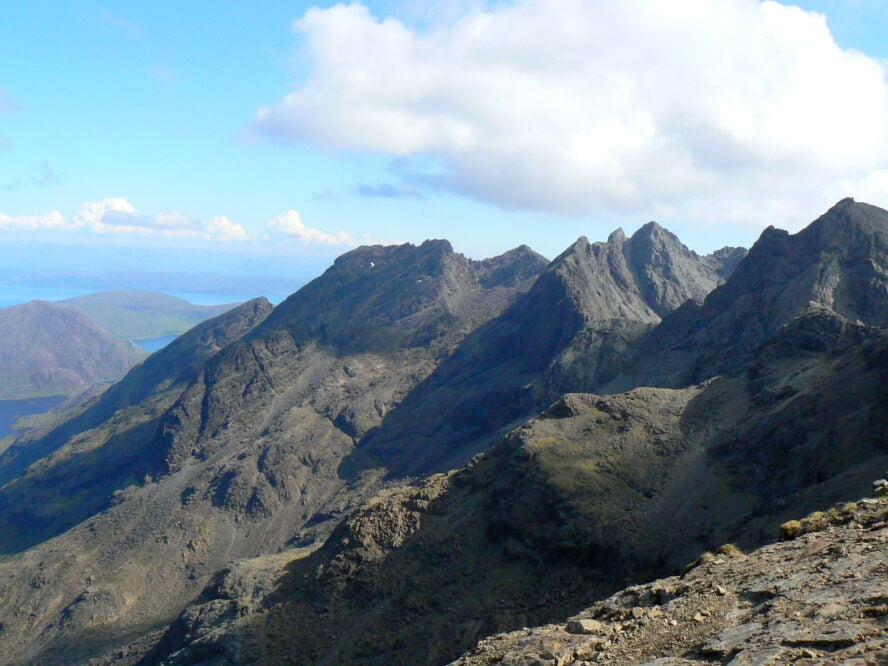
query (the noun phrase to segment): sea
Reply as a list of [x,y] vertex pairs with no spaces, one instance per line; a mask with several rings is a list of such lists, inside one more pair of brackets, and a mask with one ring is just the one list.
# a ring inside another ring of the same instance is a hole
[[10,435],[18,434],[14,427],[15,420],[19,417],[46,412],[65,400],[65,396],[46,397],[11,400],[0,400],[0,438]]
[[177,335],[169,335],[161,337],[151,338],[134,339],[131,341],[149,352],[153,353],[162,349],[178,337]]

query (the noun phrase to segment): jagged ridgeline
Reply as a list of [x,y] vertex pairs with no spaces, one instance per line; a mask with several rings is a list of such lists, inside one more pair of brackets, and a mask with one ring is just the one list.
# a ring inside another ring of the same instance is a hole
[[859,498],[888,464],[888,212],[845,199],[797,235],[769,229],[749,252],[731,248],[700,257],[652,222],[628,238],[618,230],[603,244],[580,239],[551,263],[524,247],[479,263],[455,254],[447,242],[356,249],[275,309],[260,300],[201,325],[54,428],[24,436],[0,458],[0,636],[8,663],[260,663],[448,663],[488,634],[568,617],[631,581],[674,572],[705,550],[731,540],[749,548],[769,540],[780,523],[836,501]]
[[472,261],[455,253],[445,240],[411,246],[361,248],[340,257],[328,271],[272,311],[267,301],[257,300],[200,325],[129,373],[121,382],[49,432],[32,433],[16,442],[0,459],[0,546],[5,556],[0,607],[5,652],[24,662],[76,660],[149,626],[168,623],[224,563],[281,549],[308,520],[339,513],[372,485],[374,474],[352,483],[339,477],[337,467],[365,432],[371,429],[445,358],[470,331],[496,315],[527,289],[548,261],[524,247],[485,261]]

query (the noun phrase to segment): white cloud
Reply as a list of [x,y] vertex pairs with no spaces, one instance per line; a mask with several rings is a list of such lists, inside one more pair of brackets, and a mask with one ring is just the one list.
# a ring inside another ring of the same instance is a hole
[[856,182],[848,181],[843,181],[840,186],[846,195],[853,196],[863,201],[884,202],[888,202],[888,168],[871,172],[865,177]]
[[[606,210],[638,214],[670,211],[707,220],[723,211],[743,221],[767,223],[749,202],[771,201],[771,209],[816,214],[848,183],[859,183],[888,166],[888,80],[884,63],[856,51],[842,50],[832,38],[824,16],[774,2],[754,0],[623,0],[519,0],[489,11],[474,11],[428,30],[417,31],[394,19],[377,20],[361,3],[309,10],[292,28],[302,39],[302,60],[313,64],[303,83],[277,104],[258,111],[253,127],[265,135],[286,142],[311,143],[333,149],[372,151],[397,157],[405,182],[444,188],[501,206],[574,214]],[[418,170],[430,163],[441,166],[432,172]]]
[[224,216],[203,220],[174,209],[165,210],[152,214],[139,214],[133,205],[124,198],[107,198],[97,202],[84,202],[79,213],[75,218],[75,225],[95,233],[107,234],[154,236],[158,235],[171,238],[189,238],[222,241],[239,241],[248,239],[249,235],[245,227],[234,223]]
[[0,212],[0,230],[25,230],[30,231],[48,229],[60,230],[70,226],[60,211],[55,210],[48,213],[37,215],[10,216]]
[[208,234],[215,239],[226,241],[244,241],[248,239],[249,235],[244,227],[238,224],[231,222],[229,218],[225,216],[219,216],[206,221],[205,228]]
[[342,231],[333,234],[307,226],[302,222],[301,215],[295,210],[290,209],[267,222],[267,226],[271,231],[280,233],[289,238],[297,240],[303,243],[324,245],[353,247],[360,244],[355,238],[346,232]]

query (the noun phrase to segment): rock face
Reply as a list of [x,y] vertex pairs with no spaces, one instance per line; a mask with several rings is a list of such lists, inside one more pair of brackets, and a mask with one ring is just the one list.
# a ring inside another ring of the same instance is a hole
[[699,301],[730,274],[746,251],[732,247],[703,258],[684,247],[674,235],[651,221],[627,239],[619,229],[604,243],[590,243],[582,237],[549,265],[530,290],[502,313],[474,332],[371,433],[364,437],[344,468],[349,473],[382,465],[391,476],[415,475],[452,468],[464,463],[470,456],[489,447],[504,428],[534,414],[566,391],[588,390],[617,374],[636,339],[651,329],[668,312],[688,300]]
[[[438,364],[469,331],[497,314],[531,283],[546,261],[525,247],[480,263],[455,254],[447,241],[430,241],[420,246],[360,248],[341,257],[327,272],[269,313],[266,304],[242,313],[244,324],[231,327],[207,322],[188,340],[203,351],[192,353],[176,342],[88,409],[39,440],[15,447],[18,460],[26,460],[28,450],[44,452],[36,464],[11,470],[0,495],[7,503],[2,519],[13,525],[2,545],[9,557],[0,563],[0,621],[4,628],[4,650],[19,663],[73,663],[148,626],[166,623],[179,612],[226,562],[279,550],[310,518],[320,522],[340,513],[374,485],[372,474],[347,484],[336,471],[355,443]],[[53,501],[36,501],[48,490]]]
[[835,511],[825,527],[788,542],[767,546],[748,554],[714,555],[684,576],[665,579],[627,589],[588,608],[568,622],[512,632],[484,640],[468,654],[454,662],[454,666],[511,665],[558,665],[604,663],[692,666],[716,663],[749,664],[771,663],[838,664],[879,664],[888,662],[888,638],[885,631],[888,602],[888,499],[853,502]]
[[765,230],[759,240],[738,265],[731,279],[710,294],[703,304],[687,303],[673,312],[641,342],[636,362],[605,388],[610,392],[640,385],[684,386],[724,372],[735,371],[749,361],[757,348],[786,323],[813,305],[825,307],[848,319],[880,327],[888,326],[888,211],[845,198],[805,229],[794,235],[771,227]]
[[144,357],[143,353],[132,345],[115,339],[80,312],[43,301],[33,301],[27,304],[0,309],[0,339],[4,340],[0,354],[0,399],[13,399],[57,395],[71,395],[97,382],[106,382],[118,379],[131,367]]

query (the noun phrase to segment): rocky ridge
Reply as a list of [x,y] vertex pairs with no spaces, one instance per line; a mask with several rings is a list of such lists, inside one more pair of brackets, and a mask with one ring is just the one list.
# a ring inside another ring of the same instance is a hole
[[813,305],[827,308],[848,319],[879,327],[888,326],[888,211],[845,198],[794,236],[769,226],[738,266],[732,278],[709,294],[703,303],[687,302],[670,314],[639,343],[637,352],[618,377],[601,387],[606,392],[616,392],[640,385],[685,386],[721,373],[737,371],[750,360],[758,348],[786,323]]
[[731,541],[746,549],[767,542],[788,518],[849,496],[860,496],[888,462],[884,401],[888,382],[888,336],[820,308],[790,322],[743,375],[680,390],[641,388],[620,395],[567,394],[461,471],[431,477],[419,485],[388,490],[368,500],[342,522],[320,550],[302,559],[289,561],[255,597],[248,585],[211,586],[175,623],[153,658],[172,665],[191,663],[197,654],[226,663],[287,663],[440,664],[454,658],[481,636],[566,617],[630,581],[646,580],[680,569],[703,551]]
[[650,330],[665,314],[689,300],[698,301],[730,275],[746,251],[740,248],[727,248],[702,258],[683,245],[673,234],[651,221],[627,239],[621,229],[611,234],[607,242],[591,243],[582,236],[545,269],[528,292],[472,334],[373,431],[367,434],[343,467],[346,474],[380,465],[392,476],[407,476],[454,468],[488,447],[508,427],[537,412],[566,391],[589,390],[616,375],[636,340]]
[[[337,476],[338,462],[353,449],[355,439],[378,422],[390,407],[427,375],[472,328],[496,314],[531,283],[546,261],[525,248],[480,263],[455,254],[446,241],[430,241],[418,247],[361,248],[343,256],[321,277],[207,355],[181,359],[173,347],[159,368],[146,367],[139,381],[113,388],[94,410],[59,426],[45,443],[53,451],[0,489],[10,503],[4,516],[17,540],[4,544],[11,556],[0,562],[0,618],[5,648],[20,663],[39,661],[71,664],[148,628],[168,623],[225,563],[279,550],[308,521],[327,522],[375,484],[372,475],[348,483]],[[64,479],[57,501],[36,504],[24,490]],[[110,403],[120,404],[109,419],[94,421],[91,417]],[[80,483],[94,473],[111,480],[94,487]],[[64,469],[79,471],[65,478]]]

